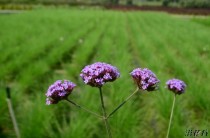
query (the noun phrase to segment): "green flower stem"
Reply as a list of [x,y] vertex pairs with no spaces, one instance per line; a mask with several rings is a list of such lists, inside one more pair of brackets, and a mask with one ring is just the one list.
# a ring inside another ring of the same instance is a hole
[[76,103],[72,101],[67,98],[66,100],[75,106],[81,109],[82,109],[87,112],[97,117],[102,118],[103,118],[103,117],[92,111],[84,107],[79,105]]
[[107,116],[107,118],[111,117],[114,113],[122,107],[132,96],[133,98],[133,94],[134,96],[139,90],[139,88],[138,88],[129,96],[117,107]]
[[170,129],[173,115],[174,108],[176,99],[176,94],[174,94],[174,97],[171,111],[170,119],[168,127],[167,135],[166,138],[170,137],[169,136]]
[[108,120],[105,109],[103,97],[102,90],[100,86],[99,90],[100,92],[101,106],[102,104],[103,117],[105,124],[107,132],[109,136],[109,138],[112,138],[112,136],[110,128],[108,121]]

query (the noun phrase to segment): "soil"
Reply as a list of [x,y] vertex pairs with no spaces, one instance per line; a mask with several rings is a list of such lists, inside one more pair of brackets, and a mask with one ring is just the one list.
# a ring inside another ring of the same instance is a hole
[[170,13],[174,14],[178,14],[195,15],[210,15],[210,8],[183,8],[171,7],[155,6],[131,6],[115,5],[108,5],[106,6],[105,7],[105,8],[114,10],[127,11],[157,11]]

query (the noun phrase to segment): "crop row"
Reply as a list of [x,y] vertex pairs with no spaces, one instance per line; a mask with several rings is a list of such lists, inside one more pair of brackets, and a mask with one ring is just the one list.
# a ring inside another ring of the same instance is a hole
[[[86,10],[82,11],[72,10],[66,10],[46,11],[45,13],[40,10],[31,13],[11,16],[11,20],[22,18],[18,26],[23,26],[32,20],[29,15],[38,19],[31,27],[36,26],[40,28],[39,30],[31,30],[32,35],[23,43],[18,43],[23,41],[26,36],[27,29],[18,35],[10,32],[17,25],[13,25],[7,35],[11,35],[16,40],[6,43],[6,40],[12,40],[8,37],[3,37],[6,39],[0,41],[0,48],[3,49],[3,53],[0,57],[1,69],[0,76],[14,76],[7,80],[21,87],[13,87],[14,94],[13,101],[22,136],[29,137],[35,132],[37,136],[44,137],[106,137],[106,132],[103,125],[103,120],[97,119],[86,113],[63,101],[56,105],[48,106],[45,105],[45,92],[50,84],[58,79],[69,79],[78,85],[69,97],[74,101],[100,114],[101,112],[100,102],[98,89],[85,85],[79,76],[80,72],[84,66],[98,61],[110,63],[118,68],[121,74],[120,78],[112,83],[107,83],[103,88],[106,110],[109,113],[131,93],[136,87],[133,83],[129,73],[136,67],[146,67],[155,72],[161,81],[159,91],[150,93],[142,92],[137,94],[121,109],[110,118],[111,129],[114,137],[164,137],[166,133],[166,129],[169,117],[172,100],[172,94],[165,89],[165,81],[170,78],[175,77],[182,79],[187,83],[187,92],[177,98],[177,104],[174,111],[174,118],[171,130],[171,137],[183,137],[185,128],[192,127],[207,128],[210,112],[208,105],[209,101],[209,87],[205,84],[209,79],[208,68],[210,67],[208,59],[208,55],[209,31],[207,26],[203,26],[189,20],[184,20],[165,14],[159,13],[119,12],[96,10]],[[5,117],[0,119],[0,127],[4,134],[8,135],[11,128],[9,117],[6,111],[5,102],[1,102],[0,114]],[[36,42],[28,48],[28,46],[32,41]],[[13,49],[12,44],[20,46]],[[4,96],[0,95],[0,100],[3,101]],[[2,44],[7,46],[4,50]],[[36,38],[40,33],[40,39]],[[1,87],[0,92],[5,90]],[[24,93],[28,91],[33,94]],[[53,16],[52,12],[58,16]],[[1,23],[7,28],[5,23]],[[48,25],[47,30],[44,25]],[[0,34],[4,34],[1,30]]]

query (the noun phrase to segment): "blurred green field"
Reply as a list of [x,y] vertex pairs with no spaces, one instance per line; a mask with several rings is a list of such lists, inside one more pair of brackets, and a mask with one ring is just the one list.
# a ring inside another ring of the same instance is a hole
[[110,63],[118,68],[122,76],[113,83],[108,83],[103,87],[107,112],[109,113],[121,102],[136,89],[136,88],[129,74],[135,67],[146,67],[152,70],[161,81],[159,90],[151,93],[144,92],[136,95],[121,109],[110,119],[112,133],[114,138],[162,138],[166,136],[171,107],[172,106],[173,94],[165,88],[165,83],[168,79],[176,77],[185,81],[187,85],[187,89],[185,94],[178,96],[175,107],[173,120],[170,134],[170,138],[184,138],[186,129],[210,129],[210,76],[209,72],[210,64],[210,17],[202,18],[179,18],[175,16],[163,13],[147,12],[131,12],[109,11],[101,9],[58,9],[52,8],[50,9],[38,9],[30,11],[26,11],[18,14],[0,15],[0,138],[6,138],[15,137],[15,135],[9,114],[6,101],[5,87],[10,85],[12,92],[12,100],[21,134],[22,138],[106,138],[107,136],[103,121],[92,116],[87,113],[77,109],[65,101],[63,101],[56,105],[49,106],[45,105],[45,93],[49,85],[58,79],[67,79],[75,82],[77,86],[69,98],[76,102],[102,114],[98,90],[84,84],[79,76],[80,72],[85,65],[98,61]]

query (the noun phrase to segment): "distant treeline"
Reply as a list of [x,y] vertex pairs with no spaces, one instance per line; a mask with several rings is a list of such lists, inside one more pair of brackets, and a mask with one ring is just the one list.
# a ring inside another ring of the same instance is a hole
[[189,8],[209,8],[210,6],[210,0],[163,0],[162,2],[163,6],[168,6],[172,3],[177,3],[179,6]]
[[200,8],[209,8],[210,6],[210,0],[181,0],[180,4],[185,7]]
[[11,3],[20,4],[109,4],[116,5],[120,4],[135,5],[137,3],[144,2],[148,2],[157,1],[162,2],[165,0],[0,0],[0,4],[6,4],[10,3],[11,5]]
[[123,4],[121,3],[128,5],[134,5],[141,2],[153,2],[157,1],[163,4],[161,5],[164,6],[169,6],[174,5],[174,3],[178,6],[182,7],[193,8],[209,8],[210,6],[210,0],[0,0],[0,4],[37,4],[51,5],[51,4],[55,5],[64,4],[78,5],[83,4],[99,4],[97,5],[110,4],[114,5]]
[[10,3],[17,4],[55,4],[53,5],[59,4],[57,5],[62,4],[104,4],[111,3],[115,4],[114,3],[118,4],[119,0],[0,0],[0,4],[12,4]]

